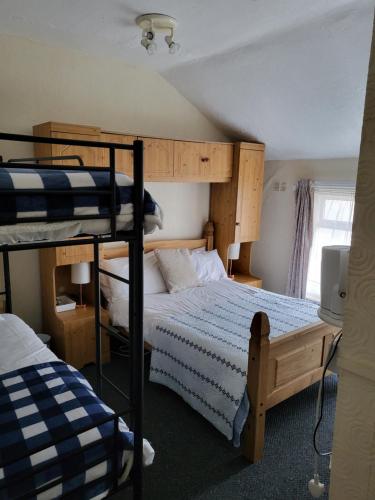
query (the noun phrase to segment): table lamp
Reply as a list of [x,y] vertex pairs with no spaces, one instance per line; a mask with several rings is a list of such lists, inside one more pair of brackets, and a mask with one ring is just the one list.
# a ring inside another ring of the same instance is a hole
[[228,273],[228,277],[231,279],[235,278],[234,277],[232,273],[232,261],[234,260],[238,260],[240,255],[240,243],[234,243],[229,245],[228,249],[228,253],[227,255],[229,263]]
[[84,308],[86,307],[86,304],[83,304],[82,289],[82,285],[90,283],[90,262],[81,262],[83,263],[71,264],[71,283],[80,285],[80,301],[77,307]]

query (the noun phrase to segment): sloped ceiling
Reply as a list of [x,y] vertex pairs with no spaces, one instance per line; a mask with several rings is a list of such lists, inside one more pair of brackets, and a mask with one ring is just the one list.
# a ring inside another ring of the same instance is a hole
[[[1,0],[0,5],[0,32],[23,36],[54,45],[70,47],[92,54],[117,58],[136,65],[145,65],[159,72],[185,96],[230,136],[247,140],[255,139],[266,143],[268,159],[292,159],[353,157],[358,156],[375,0],[167,0],[104,0]],[[136,16],[150,11],[162,12],[176,17],[179,22],[176,38],[182,45],[182,51],[175,56],[168,55],[161,37],[157,55],[150,57],[140,45],[140,32],[133,22]]]

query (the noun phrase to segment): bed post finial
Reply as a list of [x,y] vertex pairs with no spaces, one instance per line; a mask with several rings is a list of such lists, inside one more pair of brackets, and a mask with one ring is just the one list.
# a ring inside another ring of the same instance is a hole
[[251,335],[249,343],[248,373],[247,378],[247,388],[250,405],[250,411],[245,425],[245,429],[243,451],[244,456],[252,463],[259,461],[263,455],[265,424],[265,420],[267,397],[267,367],[269,355],[269,349],[270,343],[269,339],[270,327],[267,314],[263,312],[257,312],[254,316],[250,327]]
[[206,248],[208,251],[213,250],[214,246],[214,225],[212,221],[207,221],[204,227],[203,233],[203,237],[207,240]]

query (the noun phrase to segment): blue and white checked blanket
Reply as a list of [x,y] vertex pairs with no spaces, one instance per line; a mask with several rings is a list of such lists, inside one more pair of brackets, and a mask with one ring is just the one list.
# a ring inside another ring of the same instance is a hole
[[[114,425],[113,421],[98,426],[94,424],[114,413],[95,394],[89,383],[78,371],[60,360],[19,369],[0,376],[0,498],[10,500],[30,491],[26,498],[56,498],[86,484],[85,493],[80,494],[79,499],[103,498],[111,487],[111,479],[104,479],[92,485],[88,484],[112,471],[112,461],[108,458],[113,448],[113,439]],[[122,420],[119,420],[119,476],[133,446],[133,435]],[[37,497],[33,493],[35,489],[53,480],[74,472],[82,465],[89,469],[63,482]],[[57,457],[58,461],[40,472],[11,486],[10,482],[16,473],[30,473],[34,468]],[[53,440],[66,436],[74,432],[77,436],[65,440],[54,446],[50,446]],[[98,440],[102,440],[86,451],[80,451],[80,447]],[[79,451],[74,457],[64,458],[65,453]],[[80,433],[81,429],[93,425],[92,429]],[[40,446],[44,447],[43,451],[32,454]],[[26,452],[30,455],[26,458],[17,459]],[[12,465],[3,465],[12,460]]]
[[167,316],[161,316],[154,321],[150,338],[153,346],[151,358],[150,380],[165,385],[177,393],[238,447],[239,437],[247,416],[243,410],[247,401],[246,392],[248,353],[251,320],[257,311],[263,311],[268,314],[271,330],[270,337],[276,337],[309,324],[318,322],[317,305],[309,301],[296,299],[235,283],[229,280],[220,280],[203,287],[194,289],[195,295],[191,296],[191,291],[179,292],[188,298],[183,310]]
[[[14,195],[5,195],[0,197],[0,215],[11,218],[13,224],[20,218],[41,217],[60,217],[94,215],[109,215],[109,195],[89,194],[93,190],[109,190],[109,173],[95,170],[79,171],[62,171],[50,169],[18,169],[10,167],[0,168],[0,189],[14,192]],[[126,224],[125,229],[130,229],[133,213],[133,180],[124,174],[116,173],[116,196],[118,220]],[[144,200],[145,232],[151,232],[157,226],[161,227],[161,210],[149,193],[145,190]],[[21,189],[42,189],[47,192],[51,190],[63,190],[65,194],[56,196],[48,196],[42,193],[30,195],[16,192]],[[74,194],[78,190],[87,190],[87,194]]]

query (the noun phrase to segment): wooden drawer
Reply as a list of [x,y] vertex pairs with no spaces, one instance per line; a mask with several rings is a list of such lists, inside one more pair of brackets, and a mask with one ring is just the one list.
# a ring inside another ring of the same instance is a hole
[[56,265],[59,266],[73,264],[83,262],[91,262],[94,260],[93,245],[81,245],[77,246],[57,247],[56,250]]
[[189,180],[196,182],[228,182],[232,176],[233,153],[233,145],[229,144],[192,142],[176,141],[174,147],[174,179]]

